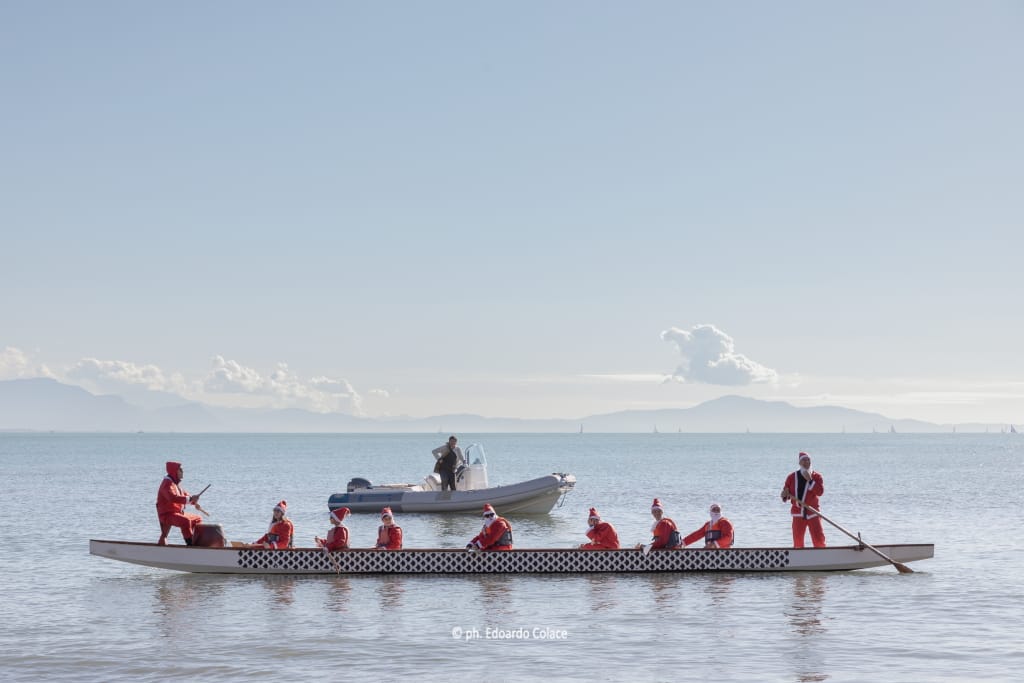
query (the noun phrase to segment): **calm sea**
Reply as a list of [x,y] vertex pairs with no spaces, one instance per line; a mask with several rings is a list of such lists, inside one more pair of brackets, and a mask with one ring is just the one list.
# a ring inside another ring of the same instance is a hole
[[[420,577],[251,577],[188,575],[108,561],[88,555],[89,538],[153,541],[159,536],[153,504],[167,458],[186,463],[185,487],[194,492],[212,483],[202,502],[232,540],[252,541],[265,530],[273,503],[286,498],[302,546],[328,529],[326,499],[357,475],[378,483],[419,480],[431,468],[438,435],[184,435],[0,434],[4,514],[2,567],[5,586],[0,651],[3,680],[301,680],[329,678],[456,680],[928,681],[1019,680],[1024,663],[1024,540],[1024,435],[460,435],[460,444],[483,443],[489,458],[491,484],[509,483],[554,471],[575,473],[579,485],[550,516],[512,518],[518,547],[567,547],[583,542],[588,508],[595,505],[629,544],[649,539],[651,498],[658,495],[683,532],[698,528],[712,499],[721,502],[743,546],[789,545],[789,510],[776,496],[800,449],[810,452],[825,479],[824,512],[871,543],[934,542],[937,556],[901,576],[892,567],[838,574]],[[476,516],[398,515],[408,547],[460,547],[479,530]],[[349,523],[354,545],[372,546],[377,517],[358,514]],[[826,525],[829,543],[847,544],[847,538]]]

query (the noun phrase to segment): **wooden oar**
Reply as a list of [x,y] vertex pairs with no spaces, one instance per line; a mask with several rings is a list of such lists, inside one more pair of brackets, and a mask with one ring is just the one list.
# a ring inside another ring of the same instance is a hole
[[341,571],[341,567],[337,560],[330,551],[327,551],[325,547],[324,551],[330,559],[336,570],[336,574],[340,575]]
[[879,550],[863,541],[860,537],[854,534],[829,518],[813,507],[804,503],[800,502],[800,505],[809,511],[817,515],[862,545],[866,547],[890,563],[897,569],[899,573],[914,573],[912,569],[901,563],[895,561]]

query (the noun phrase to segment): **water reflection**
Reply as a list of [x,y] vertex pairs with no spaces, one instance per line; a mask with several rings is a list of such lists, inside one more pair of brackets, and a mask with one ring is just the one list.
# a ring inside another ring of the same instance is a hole
[[335,575],[326,580],[327,586],[326,591],[325,606],[329,611],[344,612],[348,611],[349,603],[351,599],[351,579],[347,576]]
[[667,609],[671,607],[676,600],[680,597],[680,582],[684,580],[681,575],[675,574],[653,574],[644,576],[651,585],[654,601],[658,607]]
[[816,639],[827,632],[822,615],[823,602],[826,594],[828,577],[820,574],[800,574],[793,577],[792,594],[786,602],[785,613],[798,640],[797,645],[804,655],[792,658],[796,664],[795,679],[801,683],[819,683],[828,679],[829,675],[823,672],[824,665]]
[[152,611],[156,616],[161,630],[166,638],[176,638],[182,629],[191,629],[197,606],[209,605],[213,599],[223,594],[225,589],[221,582],[204,577],[174,575],[158,580],[154,585],[153,607]]
[[512,613],[510,602],[512,591],[512,586],[517,577],[504,574],[473,576],[470,580],[474,581],[478,587],[479,596],[478,601],[482,612],[489,615],[503,615]]
[[725,603],[731,592],[736,579],[735,575],[712,574],[707,577],[706,592],[710,600],[710,604],[714,607],[720,607]]
[[618,594],[616,587],[617,576],[608,574],[591,574],[586,576],[590,597],[589,602],[592,611],[597,612],[616,609],[619,605]]
[[380,606],[387,608],[400,607],[402,604],[405,591],[405,584],[406,578],[401,576],[385,576],[380,578],[377,588],[378,597]]

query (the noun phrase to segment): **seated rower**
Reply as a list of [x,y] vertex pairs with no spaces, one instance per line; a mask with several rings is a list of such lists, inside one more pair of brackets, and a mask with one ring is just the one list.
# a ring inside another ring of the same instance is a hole
[[578,548],[587,550],[608,549],[620,549],[619,539],[615,529],[610,523],[602,521],[600,516],[595,508],[590,508],[588,523],[589,528],[586,532],[587,537],[592,541],[589,543],[581,544]]
[[267,533],[262,536],[253,543],[252,547],[261,547],[265,549],[283,549],[292,547],[292,541],[294,533],[293,523],[286,517],[287,505],[286,501],[282,500],[273,508],[272,519]]
[[475,536],[466,546],[466,550],[502,551],[513,549],[512,528],[508,520],[497,515],[493,507],[489,504],[485,504],[483,511],[483,526],[480,533]]
[[348,507],[341,507],[330,512],[330,522],[333,526],[328,532],[326,538],[315,537],[316,544],[321,547],[327,552],[331,552],[337,550],[344,550],[349,548],[349,532],[347,528],[343,523],[344,519],[352,512]]
[[637,548],[642,549],[646,552],[659,549],[675,549],[681,546],[682,539],[673,520],[664,516],[664,510],[659,499],[655,497],[651,509],[651,513],[655,520],[652,526],[653,541],[646,546],[638,543]]
[[728,548],[732,546],[734,539],[734,527],[728,519],[722,516],[720,504],[713,502],[710,506],[710,520],[701,527],[683,539],[683,546],[689,545],[703,539],[705,549],[720,548]]
[[382,509],[381,518],[382,523],[378,530],[378,537],[375,549],[394,550],[402,550],[403,538],[402,529],[395,523],[394,516],[389,506]]

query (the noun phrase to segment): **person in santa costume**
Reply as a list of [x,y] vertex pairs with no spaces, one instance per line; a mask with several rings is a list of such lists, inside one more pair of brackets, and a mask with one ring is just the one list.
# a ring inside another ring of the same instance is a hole
[[330,513],[330,520],[332,527],[328,532],[326,538],[315,537],[316,544],[328,552],[339,550],[344,550],[349,548],[349,532],[347,528],[343,523],[344,519],[352,512],[348,507],[342,507],[334,510]]
[[734,538],[734,529],[732,523],[726,518],[722,516],[721,507],[718,503],[712,502],[709,509],[710,519],[704,525],[683,539],[683,547],[704,539],[704,549],[721,548],[728,548],[732,546]]
[[500,551],[513,549],[512,528],[508,520],[497,515],[493,507],[489,504],[485,504],[483,511],[483,526],[481,532],[472,539],[466,546],[467,550]]
[[826,548],[826,541],[820,516],[804,507],[806,505],[820,511],[819,497],[824,491],[822,474],[811,469],[811,458],[806,452],[799,452],[798,459],[800,468],[788,475],[781,492],[781,500],[791,502],[793,548],[804,548],[805,531],[809,531],[814,548]]
[[393,514],[389,506],[382,509],[381,518],[382,523],[378,530],[378,537],[375,549],[396,550],[401,550],[403,540],[402,529],[395,522]]
[[198,495],[193,496],[179,486],[184,475],[183,466],[177,462],[169,461],[165,463],[166,474],[159,487],[156,502],[156,507],[161,533],[158,544],[166,546],[166,539],[171,527],[178,527],[181,531],[185,544],[191,547],[196,526],[203,519],[198,515],[183,513],[186,505],[198,505]]
[[609,523],[603,521],[596,509],[592,507],[589,512],[588,523],[588,528],[585,535],[592,541],[589,543],[581,544],[578,548],[588,550],[611,549],[620,549],[620,544],[616,529]]
[[287,502],[283,500],[273,507],[272,519],[267,532],[251,545],[260,546],[266,549],[283,549],[292,547],[292,541],[294,534],[294,528],[292,522],[286,517],[287,509]]
[[652,527],[652,541],[648,546],[638,545],[637,547],[647,551],[660,549],[676,549],[681,543],[681,539],[674,521],[664,515],[664,510],[659,499],[655,497],[651,509],[651,513],[655,521]]

